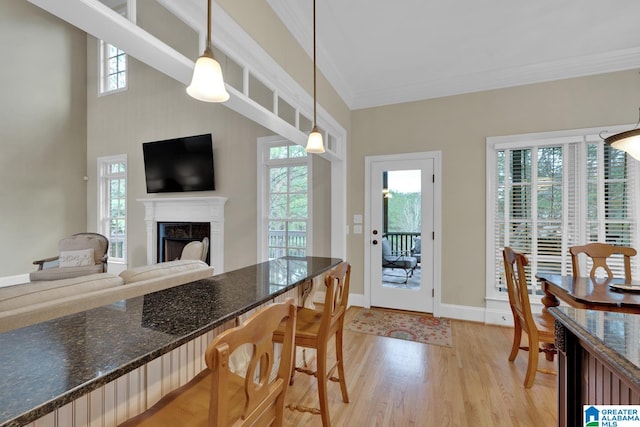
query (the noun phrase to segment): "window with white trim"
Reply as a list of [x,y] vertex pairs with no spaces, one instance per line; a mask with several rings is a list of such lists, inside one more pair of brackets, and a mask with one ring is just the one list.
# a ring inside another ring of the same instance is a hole
[[266,239],[262,239],[265,245],[267,259],[272,259],[284,256],[306,256],[311,242],[307,233],[309,229],[310,201],[309,194],[310,158],[301,146],[293,143],[285,142],[267,143],[262,144],[263,171],[264,209],[263,215],[264,221],[262,229],[266,235]]
[[[593,242],[602,242],[625,246],[638,246],[637,190],[638,162],[623,152],[607,146],[597,134],[588,134],[554,137],[544,134],[527,138],[515,137],[510,141],[508,137],[489,138],[487,149],[487,298],[504,298],[506,294],[502,250],[506,245],[526,254],[529,259],[527,270],[532,295],[542,294],[534,277],[539,271],[565,275],[573,272],[568,247]],[[612,259],[612,269],[617,276],[624,275],[622,259]],[[632,266],[635,276],[638,263],[634,258]]]
[[100,233],[108,237],[109,243],[109,262],[126,263],[127,255],[127,203],[127,158],[125,154],[98,158],[99,197],[98,202],[98,228]]
[[125,52],[110,44],[100,39],[100,56],[101,60],[100,73],[100,94],[104,94],[126,90],[127,86],[127,56]]
[[[101,95],[123,91],[127,89],[128,83],[128,58],[126,53],[114,45],[99,39],[99,92]],[[119,14],[135,23],[135,0],[101,0],[105,5]]]

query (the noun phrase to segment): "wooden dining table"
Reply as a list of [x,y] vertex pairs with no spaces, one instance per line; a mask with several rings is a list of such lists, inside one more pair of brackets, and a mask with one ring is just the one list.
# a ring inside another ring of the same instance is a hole
[[[544,273],[537,273],[536,277],[544,294],[541,301],[544,305],[543,311],[546,312],[548,308],[559,306],[561,300],[572,306],[578,308],[636,314],[640,314],[640,281],[633,280],[629,284],[623,279],[593,279],[589,277],[575,277]],[[617,290],[614,285],[622,285],[631,286],[633,290]]]

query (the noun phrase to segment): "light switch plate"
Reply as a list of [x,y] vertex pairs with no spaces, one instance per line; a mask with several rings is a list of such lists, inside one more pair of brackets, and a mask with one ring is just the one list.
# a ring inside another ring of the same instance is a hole
[[363,230],[362,225],[354,225],[353,228],[354,234],[362,234],[363,232]]
[[361,214],[355,214],[353,218],[354,225],[355,224],[362,224],[363,218]]

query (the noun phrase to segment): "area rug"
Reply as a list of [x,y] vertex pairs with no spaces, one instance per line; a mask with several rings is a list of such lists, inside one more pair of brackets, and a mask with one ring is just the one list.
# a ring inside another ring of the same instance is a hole
[[412,341],[429,344],[452,347],[452,340],[451,326],[449,319],[437,318],[429,314],[408,313],[377,309],[361,309],[348,325],[348,329],[357,332]]

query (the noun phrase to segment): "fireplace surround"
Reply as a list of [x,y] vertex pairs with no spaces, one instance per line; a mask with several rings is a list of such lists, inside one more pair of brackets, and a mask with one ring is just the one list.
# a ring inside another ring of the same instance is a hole
[[147,237],[147,264],[155,264],[158,259],[158,223],[208,223],[210,231],[209,239],[210,243],[209,255],[210,259],[210,264],[214,269],[214,274],[224,273],[224,207],[227,197],[205,196],[201,197],[151,198],[137,199],[145,206],[145,218]]

